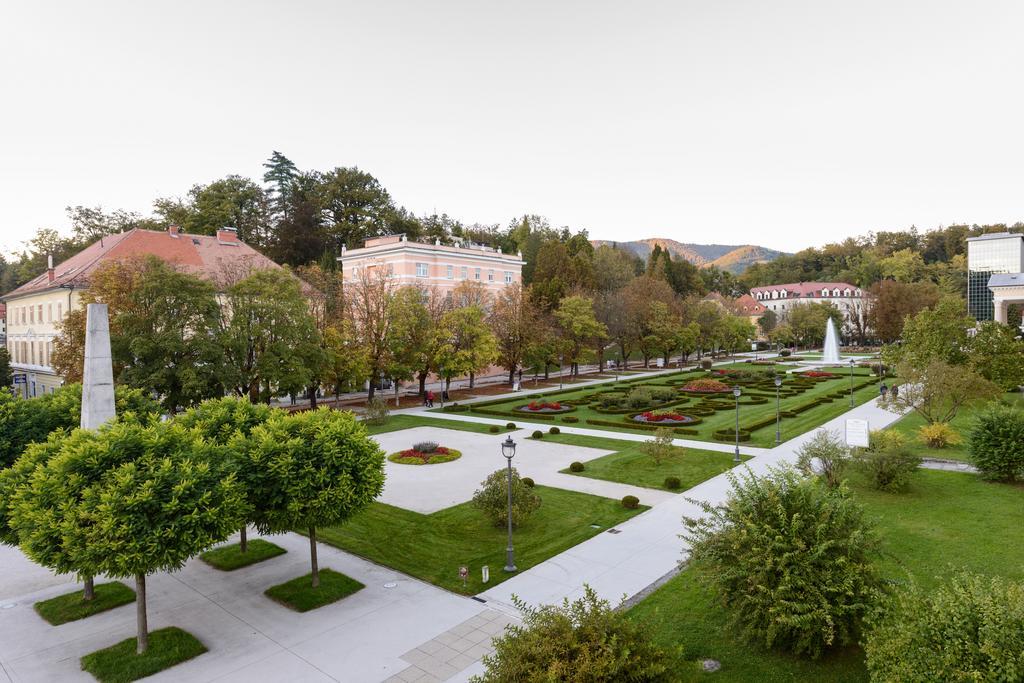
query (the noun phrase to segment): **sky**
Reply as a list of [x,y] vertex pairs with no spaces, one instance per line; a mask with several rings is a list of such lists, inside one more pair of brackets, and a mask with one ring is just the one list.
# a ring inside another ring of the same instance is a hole
[[375,175],[399,204],[418,214],[443,212],[466,222],[507,224],[516,214],[541,213],[554,225],[588,230],[592,237],[619,241],[656,236],[696,243],[755,244],[790,251],[876,230],[1024,220],[1024,40],[1024,2],[930,1],[539,1],[443,0],[313,1],[55,1],[5,2],[0,30],[0,247],[8,254],[42,226],[68,230],[65,206],[82,205],[149,213],[154,197],[182,196],[192,186],[234,173],[260,179],[263,161],[277,149],[305,170],[354,165]]

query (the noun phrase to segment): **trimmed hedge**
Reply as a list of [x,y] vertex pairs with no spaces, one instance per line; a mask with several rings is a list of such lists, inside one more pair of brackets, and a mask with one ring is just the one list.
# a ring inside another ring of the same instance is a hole
[[639,506],[639,499],[635,496],[631,495],[627,495],[622,498],[621,503],[625,509],[637,509]]
[[569,468],[571,472],[581,472],[585,470],[583,463],[575,461],[570,464]]

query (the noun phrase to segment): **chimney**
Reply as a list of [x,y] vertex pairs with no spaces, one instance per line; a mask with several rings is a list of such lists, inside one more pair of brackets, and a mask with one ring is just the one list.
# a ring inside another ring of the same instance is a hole
[[226,226],[225,227],[219,228],[216,235],[218,243],[225,245],[237,245],[240,241],[237,232],[237,228]]
[[47,259],[47,268],[48,282],[53,282],[55,278],[55,273],[53,263],[53,259],[52,254],[48,254]]
[[180,234],[181,234],[181,230],[180,226],[176,225],[171,225],[168,229],[169,235],[173,238],[179,238]]

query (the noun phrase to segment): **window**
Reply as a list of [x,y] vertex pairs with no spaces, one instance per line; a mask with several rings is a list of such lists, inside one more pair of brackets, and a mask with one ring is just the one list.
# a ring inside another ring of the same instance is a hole
[[29,324],[34,324],[35,320],[35,308],[36,307],[33,306],[29,307]]
[[62,307],[62,303],[58,301],[57,306],[57,320],[60,321],[63,319]]
[[505,271],[505,284],[512,284],[513,280],[513,273],[510,271]]
[[494,282],[494,270],[488,270],[488,282]]
[[53,320],[52,315],[53,311],[53,307],[52,303],[48,303],[47,306],[47,322],[52,322]]
[[416,263],[416,277],[427,277],[428,273],[428,268],[426,263]]
[[43,322],[43,306],[42,304],[38,304],[37,311],[38,309],[38,322],[41,323]]
[[468,268],[464,266],[460,268],[460,279],[464,279],[462,280],[468,279]]
[[452,265],[448,265],[446,269],[446,273],[447,279],[454,279],[454,268]]
[[474,269],[474,279],[478,281],[481,279],[481,268],[478,267]]

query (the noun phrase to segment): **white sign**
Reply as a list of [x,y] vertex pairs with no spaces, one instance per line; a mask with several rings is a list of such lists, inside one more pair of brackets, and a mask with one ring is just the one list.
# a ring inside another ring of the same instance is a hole
[[846,419],[846,442],[848,446],[866,448],[870,446],[869,437],[869,422],[865,419]]
[[485,565],[482,568],[482,583],[488,583],[489,579],[489,566]]

